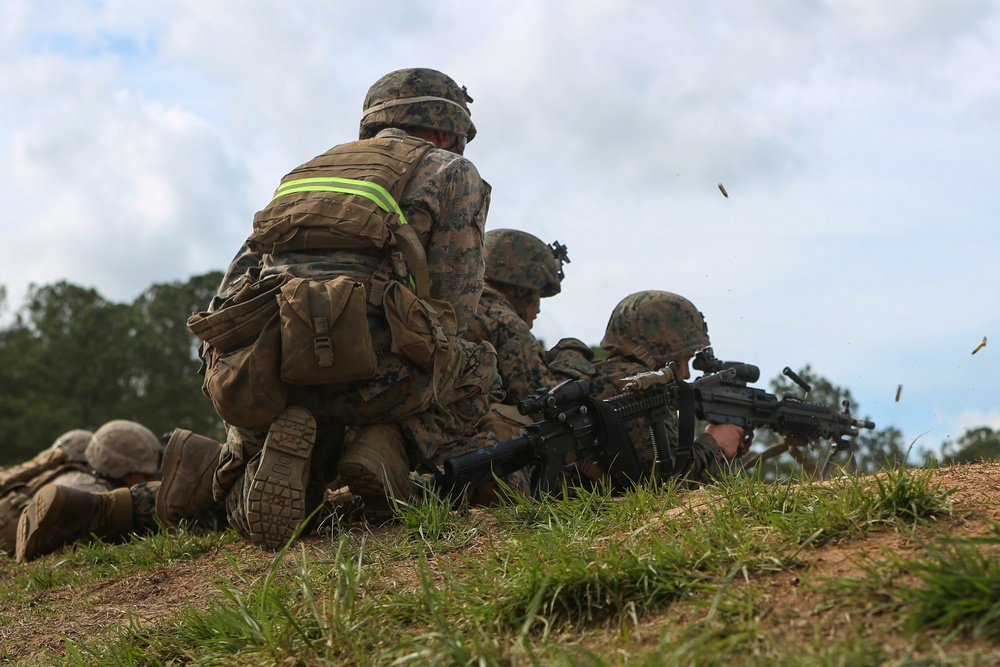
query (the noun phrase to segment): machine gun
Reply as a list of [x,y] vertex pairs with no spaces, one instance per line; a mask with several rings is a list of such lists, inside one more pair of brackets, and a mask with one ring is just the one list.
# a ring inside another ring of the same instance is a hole
[[[840,412],[823,405],[809,402],[787,395],[780,398],[761,389],[746,386],[759,379],[759,369],[755,366],[738,362],[724,362],[716,359],[711,348],[705,348],[696,354],[692,364],[693,368],[708,373],[715,373],[725,368],[736,369],[736,377],[696,391],[696,411],[698,418],[714,423],[735,424],[744,428],[748,444],[754,429],[762,427],[783,436],[783,442],[751,457],[744,464],[745,470],[787,451],[801,464],[808,474],[823,479],[827,474],[835,456],[843,451],[853,456],[853,440],[859,433],[859,429],[875,429],[873,421],[853,419],[850,410],[850,402],[844,400]],[[831,443],[820,465],[815,465],[800,449],[820,439],[829,439]],[[782,372],[807,392],[812,388],[787,366]]]
[[684,471],[691,454],[693,436],[686,439],[687,444],[675,446],[667,437],[663,423],[667,413],[698,389],[735,377],[735,371],[728,369],[705,376],[690,384],[680,379],[671,363],[657,375],[662,381],[603,400],[589,396],[589,383],[582,380],[566,381],[547,391],[542,391],[519,402],[518,411],[523,415],[537,415],[539,420],[525,427],[524,435],[446,460],[436,485],[453,498],[473,497],[478,489],[495,475],[500,477],[532,465],[531,488],[534,496],[554,493],[564,484],[567,477],[586,476],[589,467],[595,466],[608,476],[615,491],[646,481],[650,471],[641,468],[634,446],[625,429],[625,423],[643,416],[650,421],[657,454],[656,472],[659,479],[666,479]]
[[[835,442],[821,470],[824,474],[835,451],[849,450],[859,428],[875,428],[871,421],[854,420],[846,401],[841,411],[788,396],[781,398],[747,384],[759,380],[759,369],[751,364],[719,361],[708,347],[696,355],[693,367],[706,373],[690,383],[680,378],[673,362],[662,369],[623,378],[620,394],[601,401],[590,396],[587,381],[567,381],[525,399],[518,404],[519,413],[540,418],[526,427],[522,436],[445,460],[443,476],[439,474],[436,485],[455,499],[470,497],[495,475],[502,477],[532,465],[531,490],[537,496],[556,492],[568,478],[594,465],[607,474],[615,491],[647,481],[650,471],[642,469],[624,424],[643,417],[649,422],[656,457],[653,471],[660,483],[687,472],[693,451],[695,417],[716,424],[734,424],[743,427],[748,444],[755,428],[766,428],[803,444],[827,437]],[[664,420],[675,409],[679,415],[677,442],[667,437]],[[780,449],[753,458],[769,457],[789,449],[790,444],[782,444]]]

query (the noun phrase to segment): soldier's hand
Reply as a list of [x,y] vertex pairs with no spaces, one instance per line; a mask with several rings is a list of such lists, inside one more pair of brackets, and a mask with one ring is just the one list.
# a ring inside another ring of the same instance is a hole
[[739,426],[731,424],[709,424],[706,428],[706,432],[713,437],[728,459],[732,459],[746,451],[743,441],[744,439],[744,429]]

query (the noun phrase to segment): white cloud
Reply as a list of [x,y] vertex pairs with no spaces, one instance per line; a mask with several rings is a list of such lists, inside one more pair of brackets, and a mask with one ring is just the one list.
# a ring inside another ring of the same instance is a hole
[[[0,12],[0,193],[5,203],[0,229],[8,240],[0,256],[0,280],[16,303],[27,282],[71,281],[96,287],[108,298],[127,300],[151,284],[222,268],[250,229],[250,218],[288,169],[356,133],[361,100],[369,84],[387,71],[408,66],[439,67],[470,88],[479,135],[467,152],[494,187],[490,226],[518,227],[569,246],[571,259],[562,295],[546,302],[536,329],[549,343],[569,334],[597,343],[614,303],[632,291],[656,287],[686,294],[705,312],[719,353],[760,364],[763,376],[808,362],[840,384],[848,384],[877,421],[923,428],[964,410],[989,412],[1000,398],[981,358],[969,368],[944,360],[994,328],[1000,277],[992,266],[997,195],[995,157],[1000,145],[1000,22],[997,2],[785,2],[752,5],[716,0],[701,3],[606,0],[413,3],[408,0],[275,3],[250,0],[239,5],[173,0],[38,3],[8,0]],[[896,406],[890,398],[903,381],[907,400]]]

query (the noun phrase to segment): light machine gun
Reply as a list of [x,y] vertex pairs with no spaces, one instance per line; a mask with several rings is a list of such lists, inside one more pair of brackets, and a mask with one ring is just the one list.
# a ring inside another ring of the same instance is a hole
[[651,424],[657,462],[655,469],[659,479],[664,480],[685,471],[692,452],[693,424],[685,445],[674,446],[667,437],[663,423],[668,411],[673,411],[697,390],[736,376],[735,371],[727,369],[688,383],[679,378],[672,363],[657,375],[663,380],[604,400],[595,399],[589,395],[589,383],[581,380],[566,381],[547,391],[542,391],[519,402],[518,411],[523,415],[537,415],[539,420],[525,427],[524,435],[446,460],[443,465],[445,473],[437,478],[437,486],[454,499],[473,496],[496,475],[501,477],[532,465],[531,488],[535,497],[557,492],[568,479],[588,475],[588,468],[594,466],[608,474],[615,491],[646,481],[650,471],[643,470],[625,427],[626,422],[645,416]]
[[[583,473],[591,464],[608,473],[615,491],[647,481],[650,471],[642,469],[624,424],[644,416],[650,425],[656,463],[653,469],[660,483],[687,472],[693,451],[695,417],[715,424],[734,424],[744,429],[747,444],[756,428],[762,427],[804,443],[827,437],[834,442],[820,472],[824,475],[834,452],[850,450],[852,438],[858,435],[860,428],[874,429],[874,422],[852,419],[847,401],[840,411],[789,396],[779,397],[747,384],[759,380],[759,369],[751,364],[719,361],[708,347],[697,354],[692,367],[706,374],[688,383],[679,377],[673,362],[662,369],[627,377],[620,382],[623,393],[604,400],[591,398],[587,381],[567,381],[519,402],[518,412],[541,417],[526,427],[521,436],[446,460],[436,485],[456,500],[473,496],[485,483],[532,465],[531,488],[534,496],[555,493],[568,479]],[[678,436],[676,444],[667,436],[664,424],[670,411],[678,412]],[[787,442],[773,452],[756,456],[758,460],[789,449]]]
[[[737,370],[736,379],[724,381],[696,391],[696,411],[698,418],[714,423],[739,425],[745,429],[748,444],[754,429],[762,427],[783,436],[783,442],[749,458],[743,465],[746,470],[787,450],[808,474],[822,479],[826,477],[834,457],[841,452],[847,452],[853,458],[853,440],[859,433],[859,429],[875,429],[873,421],[853,419],[849,401],[843,401],[840,412],[821,404],[812,403],[787,395],[780,398],[761,389],[747,386],[759,379],[759,369],[755,366],[738,362],[723,362],[714,357],[712,348],[705,348],[696,354],[692,364],[693,368],[708,373],[716,373],[725,367]],[[801,446],[814,443],[820,439],[829,439],[831,443],[820,465],[816,466],[801,450]],[[812,388],[787,366],[782,372],[807,392]]]

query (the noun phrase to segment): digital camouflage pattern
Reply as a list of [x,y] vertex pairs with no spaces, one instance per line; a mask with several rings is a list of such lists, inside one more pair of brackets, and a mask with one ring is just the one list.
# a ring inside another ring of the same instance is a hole
[[559,252],[536,237],[523,231],[510,229],[497,229],[486,232],[485,243],[487,257],[485,278],[489,284],[502,284],[523,287],[539,292],[542,298],[554,296],[560,292],[563,277],[562,262],[568,260],[565,254],[565,248],[557,243],[553,245],[563,250]]
[[362,139],[372,137],[386,127],[400,128],[419,127],[445,131],[470,141],[477,135],[468,105],[473,101],[465,89],[444,73],[428,68],[409,68],[395,71],[385,75],[372,85],[365,98],[359,135]]
[[611,314],[601,346],[611,355],[634,359],[645,365],[645,370],[658,370],[669,362],[708,346],[709,342],[707,326],[702,315],[688,299],[669,292],[649,290],[632,294],[621,300]]
[[137,533],[145,533],[156,529],[157,523],[155,516],[155,509],[156,499],[161,483],[158,479],[133,485],[129,490],[132,497],[133,513],[133,530]]
[[[441,149],[432,148],[415,169],[402,198],[398,203],[426,249],[431,286],[430,297],[447,301],[454,305],[460,334],[474,315],[482,288],[485,268],[484,233],[491,189],[481,178],[473,163],[458,155]],[[246,283],[259,277],[285,272],[304,278],[320,278],[343,274],[354,275],[358,270],[357,253],[341,250],[319,250],[283,253],[273,256],[251,250],[249,243],[244,243],[226,271],[217,296],[213,301],[216,306]],[[405,131],[391,128],[379,132],[378,138],[405,137]]]
[[[710,344],[706,323],[702,315],[688,299],[674,293],[650,290],[634,293],[621,300],[612,312],[601,346],[609,353],[607,358],[596,365],[596,372],[591,381],[591,394],[603,400],[622,392],[618,383],[625,377],[652,370],[659,370],[669,362],[688,363],[685,357]],[[690,483],[706,483],[721,472],[726,462],[725,455],[712,436],[706,433],[695,440],[692,464],[684,474]],[[656,457],[650,433],[649,420],[639,419],[626,426],[642,464],[651,470]],[[675,447],[679,441],[677,415],[672,413],[663,424],[670,444]]]
[[507,298],[497,290],[488,286],[484,289],[475,317],[466,333],[466,338],[475,341],[487,341],[494,347],[498,356],[498,368],[506,393],[503,400],[505,404],[513,405],[543,387],[548,388],[568,379],[587,379],[594,371],[594,366],[588,357],[590,350],[585,344],[574,339],[565,339],[555,348],[546,353]]
[[[428,372],[391,350],[391,335],[385,318],[371,314],[368,319],[378,364],[374,378],[345,384],[292,387],[287,404],[306,408],[320,421],[357,426],[397,421],[409,440],[411,464],[433,455],[440,446],[471,436],[476,422],[485,414],[490,400],[500,395],[500,381],[496,371],[496,355],[490,346],[459,339],[447,367]],[[418,163],[398,203],[425,248],[431,285],[430,297],[453,303],[460,335],[473,318],[483,285],[484,261],[483,238],[491,191],[471,162],[452,152],[431,148]],[[356,274],[356,250],[314,250],[267,255],[256,253],[245,243],[226,272],[217,300],[254,277],[286,272],[300,277],[321,279],[342,273]],[[267,430],[230,428],[213,484],[215,499],[227,501],[231,521],[238,530],[245,522],[241,479],[252,479],[253,462],[258,459]],[[378,138],[406,137],[402,130],[390,128],[378,132]],[[321,439],[313,450],[314,466],[318,457],[326,457]]]
[[[680,474],[691,484],[708,483],[725,469],[727,458],[711,435],[704,433],[695,440],[691,466]],[[620,382],[623,378],[650,370],[645,365],[614,356],[597,362],[595,375],[591,378],[591,395],[601,399],[606,399],[621,393]],[[651,437],[651,426],[648,419],[644,417],[626,423],[626,429],[635,447],[639,459],[645,470],[652,471],[656,456]],[[671,411],[668,418],[663,422],[670,445],[676,447],[679,441],[677,415]]]
[[[468,438],[445,445],[439,449],[435,458],[435,464],[441,465],[448,459],[518,437],[522,435],[524,427],[533,422],[530,418],[520,415],[512,405],[494,404],[489,411],[475,426],[475,434]],[[531,468],[524,468],[508,475],[503,478],[504,483],[513,490],[526,495],[531,495],[530,480]],[[474,497],[469,499],[470,505],[481,506],[489,506],[495,504],[498,499],[494,483],[490,482]]]

